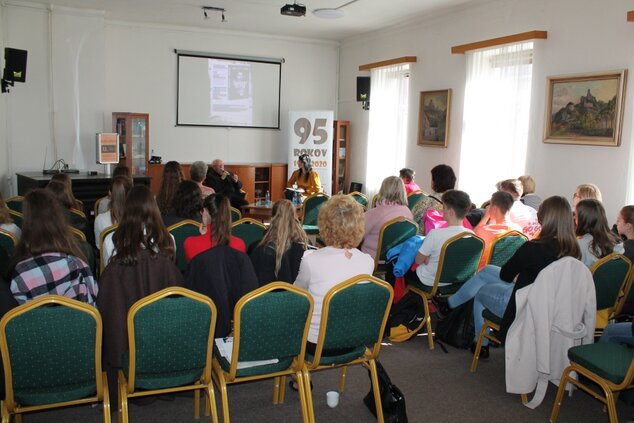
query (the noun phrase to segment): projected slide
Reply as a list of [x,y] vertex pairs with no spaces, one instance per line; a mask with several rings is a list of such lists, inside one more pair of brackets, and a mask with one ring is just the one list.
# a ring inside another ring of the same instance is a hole
[[177,125],[249,127],[266,128],[279,128],[279,104],[281,64],[220,58],[179,55]]

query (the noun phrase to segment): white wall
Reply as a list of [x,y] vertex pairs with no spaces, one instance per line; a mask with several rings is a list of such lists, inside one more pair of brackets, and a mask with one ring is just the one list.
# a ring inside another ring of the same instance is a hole
[[[633,89],[629,89],[626,96],[621,148],[542,144],[546,76],[628,68],[634,72],[634,23],[626,23],[626,12],[632,9],[631,1],[624,0],[600,2],[590,0],[498,0],[461,10],[457,9],[424,21],[347,40],[342,43],[340,55],[340,84],[339,117],[352,121],[351,179],[363,182],[365,173],[365,156],[368,115],[355,100],[356,76],[365,74],[358,71],[358,65],[409,55],[416,55],[419,61],[413,66],[410,97],[410,118],[406,165],[417,170],[417,180],[423,189],[430,189],[430,169],[440,163],[450,164],[457,172],[460,164],[460,148],[462,132],[462,113],[465,79],[465,56],[451,54],[451,46],[533,30],[548,30],[548,39],[536,43],[533,74],[532,107],[526,172],[535,176],[539,193],[544,197],[557,194],[570,198],[577,184],[588,182],[597,183],[601,189],[609,218],[613,221],[619,208],[627,202],[626,189],[632,146]],[[449,146],[445,149],[416,146],[419,92],[446,88],[453,90]],[[479,159],[483,166],[491,165],[484,154]],[[482,183],[492,185],[497,181],[484,181]]]

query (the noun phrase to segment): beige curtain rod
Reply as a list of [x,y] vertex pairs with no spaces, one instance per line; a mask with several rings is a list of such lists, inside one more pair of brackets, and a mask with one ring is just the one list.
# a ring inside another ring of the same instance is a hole
[[513,43],[535,39],[547,39],[547,31],[534,30],[534,31],[525,32],[502,37],[485,40],[456,46],[451,49],[452,54],[463,54],[469,51],[483,48],[492,47],[505,44]]

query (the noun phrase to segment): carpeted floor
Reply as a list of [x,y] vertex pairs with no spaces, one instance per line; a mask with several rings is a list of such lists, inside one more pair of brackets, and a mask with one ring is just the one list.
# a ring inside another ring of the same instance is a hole
[[[519,396],[505,393],[503,349],[491,349],[491,358],[481,361],[477,373],[469,373],[471,354],[468,350],[458,350],[448,347],[448,354],[439,348],[429,351],[425,335],[421,335],[405,343],[384,346],[381,352],[381,361],[395,384],[402,390],[406,399],[408,415],[410,423],[433,422],[548,422],[557,388],[551,384],[543,404],[533,411],[522,405]],[[352,423],[377,421],[361,401],[370,387],[367,371],[358,366],[349,369],[346,388],[337,407],[332,409],[326,406],[326,392],[337,389],[339,372],[335,370],[319,372],[311,376],[314,384],[313,397],[316,421],[332,423],[339,422]],[[300,422],[301,418],[297,393],[287,388],[285,404],[272,405],[272,381],[262,381],[229,386],[230,414],[233,422]],[[172,401],[158,400],[146,406],[130,406],[130,421],[134,423],[193,422],[193,397],[178,396]],[[575,391],[573,398],[565,397],[561,408],[558,423],[609,422],[601,403],[581,391]],[[92,423],[102,422],[101,409],[86,406],[25,415],[25,423],[54,422]],[[619,421],[624,422],[634,418],[634,408],[617,400]],[[112,408],[113,421],[117,420],[115,399]],[[207,417],[201,417],[201,421],[210,421]]]

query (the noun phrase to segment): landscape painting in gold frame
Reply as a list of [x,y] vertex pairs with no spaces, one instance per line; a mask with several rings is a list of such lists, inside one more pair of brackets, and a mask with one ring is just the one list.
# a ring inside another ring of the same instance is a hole
[[420,92],[419,120],[417,144],[422,146],[447,147],[448,143],[451,105],[451,89],[443,89],[445,90],[427,91]]
[[602,146],[620,146],[623,110],[627,73],[627,69],[611,71],[579,75],[559,76],[549,77],[547,83],[547,99],[544,136],[544,143],[591,145]]

